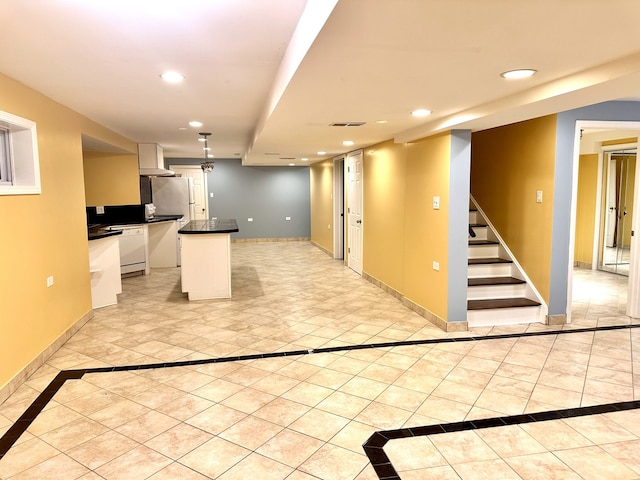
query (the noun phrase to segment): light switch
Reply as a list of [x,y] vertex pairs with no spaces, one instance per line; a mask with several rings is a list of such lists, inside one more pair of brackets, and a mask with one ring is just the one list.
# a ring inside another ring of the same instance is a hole
[[439,262],[435,261],[433,261],[433,268],[435,271],[439,271]]
[[285,217],[285,219],[286,221],[290,221],[292,219],[290,218],[292,217],[289,216]]
[[251,217],[249,217],[248,220],[248,222],[253,222],[253,218]]
[[536,193],[536,202],[538,203],[542,203],[543,190],[537,190]]
[[438,196],[434,196],[433,199],[433,209],[439,209],[440,207],[440,197]]

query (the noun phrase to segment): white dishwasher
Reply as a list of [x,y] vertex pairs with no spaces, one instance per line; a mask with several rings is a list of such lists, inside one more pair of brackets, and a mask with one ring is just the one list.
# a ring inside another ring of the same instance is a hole
[[108,228],[111,230],[119,230],[123,233],[118,236],[119,240],[120,258],[121,274],[124,274],[141,271],[147,275],[147,238],[148,234],[146,225],[116,225]]

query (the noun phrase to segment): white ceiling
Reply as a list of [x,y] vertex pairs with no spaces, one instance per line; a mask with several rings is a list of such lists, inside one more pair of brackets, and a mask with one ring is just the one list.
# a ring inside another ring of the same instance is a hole
[[[198,131],[212,132],[210,147],[217,158],[243,158],[245,164],[303,164],[301,157],[314,161],[392,138],[404,142],[451,128],[482,129],[612,99],[640,98],[640,38],[637,27],[640,16],[640,3],[636,0],[269,0],[1,0],[0,5],[0,71],[138,143],[160,143],[167,157],[202,157]],[[539,72],[528,80],[504,80],[499,73],[516,68],[533,68]],[[165,84],[158,75],[169,68],[185,74],[185,81],[178,85]],[[430,118],[412,118],[408,112],[420,107],[434,110]],[[367,122],[361,127],[331,127],[331,122]],[[205,122],[201,129],[186,126],[190,119]],[[342,140],[354,140],[355,146],[343,147]]]

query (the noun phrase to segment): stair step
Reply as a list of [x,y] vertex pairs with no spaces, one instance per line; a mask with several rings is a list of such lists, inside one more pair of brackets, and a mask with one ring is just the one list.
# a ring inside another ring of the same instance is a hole
[[522,284],[527,283],[523,280],[518,278],[501,276],[499,277],[492,277],[470,278],[468,280],[468,286],[474,286],[497,285],[509,285]]
[[499,242],[491,240],[483,239],[474,239],[472,238],[468,240],[470,246],[471,245],[499,245]]
[[470,265],[491,264],[508,263],[512,263],[512,261],[508,259],[501,258],[495,257],[484,257],[482,258],[468,258],[468,264]]
[[516,298],[483,299],[479,300],[469,300],[467,303],[467,310],[481,310],[503,308],[525,307],[540,306],[540,303],[523,297],[518,297]]

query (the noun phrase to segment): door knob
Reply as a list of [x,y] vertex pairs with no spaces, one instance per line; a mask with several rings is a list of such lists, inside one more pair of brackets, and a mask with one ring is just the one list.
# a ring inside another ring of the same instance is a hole
[[357,220],[356,223],[361,224],[362,222],[362,220]]

